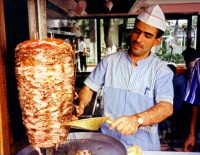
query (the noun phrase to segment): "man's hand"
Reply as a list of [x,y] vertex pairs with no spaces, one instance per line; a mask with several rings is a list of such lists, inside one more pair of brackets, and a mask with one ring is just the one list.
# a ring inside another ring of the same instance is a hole
[[82,115],[84,111],[84,107],[79,105],[80,106],[74,106],[74,108],[75,108],[72,116],[72,120],[78,120],[78,117]]
[[73,120],[77,120],[79,116],[81,116],[83,114],[85,107],[89,104],[92,99],[92,98],[94,91],[87,86],[85,84],[82,89],[79,92],[78,99],[79,97],[79,105],[74,106],[75,110],[74,108],[73,114],[74,112],[72,119]]
[[183,149],[184,152],[189,152],[193,151],[196,143],[195,136],[193,135],[189,135],[187,139],[185,141]]
[[114,129],[118,132],[127,136],[133,134],[134,134],[138,131],[139,125],[137,122],[137,117],[133,116],[123,116],[113,121],[113,123],[111,124],[109,129],[112,129],[110,130]]
[[83,56],[87,56],[87,52],[83,52]]

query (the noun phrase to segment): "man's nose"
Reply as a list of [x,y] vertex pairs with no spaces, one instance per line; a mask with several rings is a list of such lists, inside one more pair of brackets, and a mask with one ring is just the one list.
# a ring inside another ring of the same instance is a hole
[[143,39],[143,34],[141,32],[139,35],[138,33],[137,39],[136,37],[137,42],[141,42]]

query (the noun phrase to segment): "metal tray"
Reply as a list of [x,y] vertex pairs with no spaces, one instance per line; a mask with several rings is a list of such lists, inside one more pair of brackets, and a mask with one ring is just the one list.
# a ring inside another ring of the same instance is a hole
[[[90,150],[92,153],[92,155],[127,155],[127,151],[124,145],[118,140],[112,137],[101,133],[89,132],[77,132],[75,133],[70,133],[66,142],[58,147],[58,148],[55,153],[55,155],[75,155],[75,154],[79,148],[81,150],[85,149]],[[16,155],[38,155],[38,154],[36,150],[34,150],[32,146],[27,146]],[[41,149],[43,155],[46,155],[46,153],[45,149]]]

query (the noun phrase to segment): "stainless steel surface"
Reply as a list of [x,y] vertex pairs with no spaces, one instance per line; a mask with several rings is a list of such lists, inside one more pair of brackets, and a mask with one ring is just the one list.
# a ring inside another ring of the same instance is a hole
[[[127,151],[124,145],[118,140],[110,136],[103,134],[99,133],[87,132],[77,132],[75,133],[70,133],[67,140],[64,144],[58,146],[58,148],[56,152],[55,151],[55,155],[75,155],[75,154],[79,148],[80,150],[85,149],[92,151],[93,154],[96,155],[127,155]],[[30,146],[27,146],[16,155],[38,155],[37,151],[32,148],[34,147]],[[41,149],[43,155],[46,155],[46,153],[45,149]]]
[[74,20],[73,22],[73,20],[69,20],[65,19],[65,20],[56,19],[54,20],[47,20],[47,26],[48,28],[52,28],[59,27],[57,28],[62,27],[68,27],[68,26],[72,27],[73,25]]
[[70,32],[58,30],[48,29],[48,33],[52,34],[50,33],[54,34],[52,35],[57,34],[69,36],[80,36],[78,33]]
[[141,155],[200,155],[200,152],[176,152],[162,151],[143,151],[143,154]]
[[69,155],[74,155],[77,150],[77,148],[80,149],[86,149],[91,150],[93,154],[98,155],[127,155],[127,151],[124,145],[118,140],[110,136],[103,134],[99,133],[85,132],[81,132],[79,133],[72,133],[69,135],[68,142],[67,146],[69,146],[68,151],[69,151]]

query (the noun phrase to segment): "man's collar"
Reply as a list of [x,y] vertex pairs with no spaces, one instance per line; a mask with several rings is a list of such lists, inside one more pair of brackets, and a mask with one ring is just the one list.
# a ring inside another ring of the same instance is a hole
[[[153,55],[153,54],[151,51],[148,56],[148,57],[145,58],[138,61],[137,60],[137,65],[140,65],[148,63],[151,59]],[[126,53],[128,60],[132,65],[133,63],[133,62],[130,56],[128,50]]]

